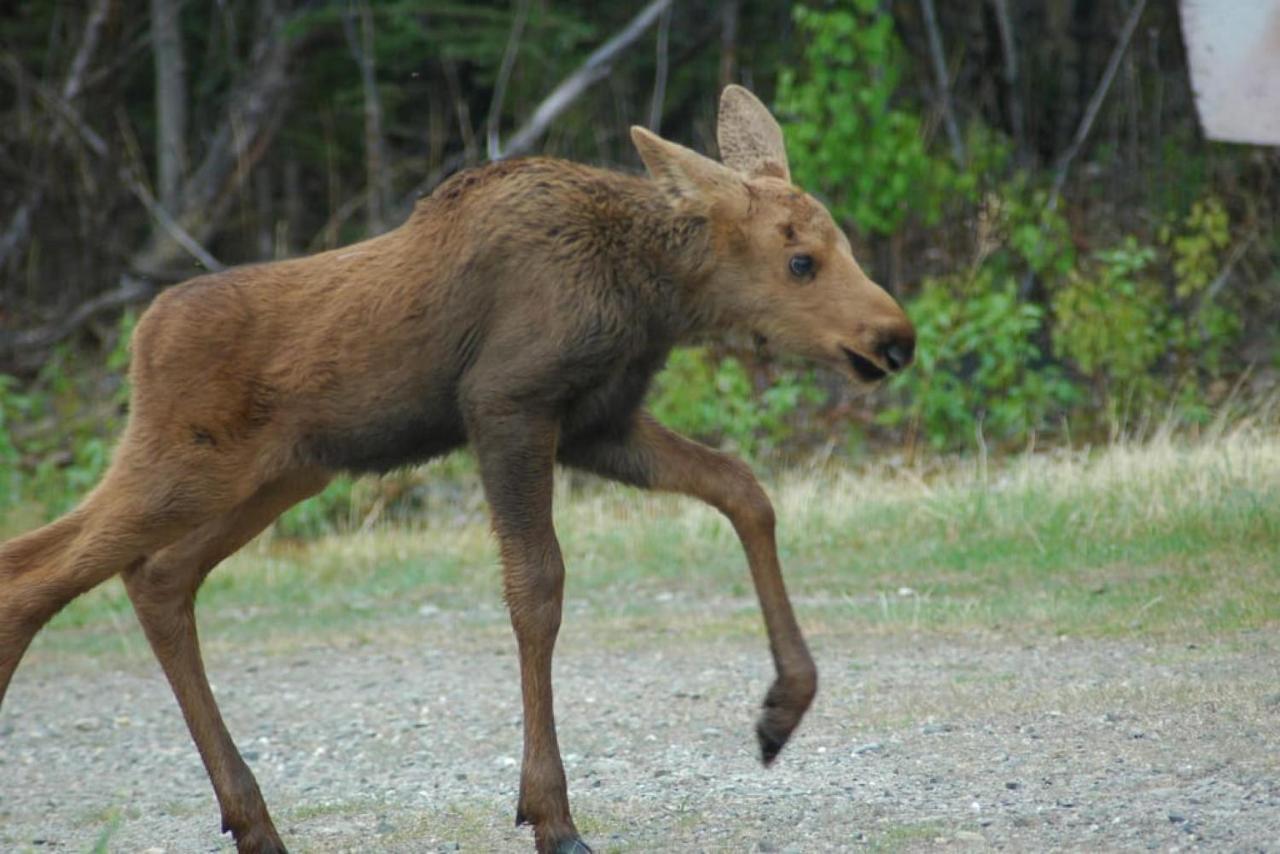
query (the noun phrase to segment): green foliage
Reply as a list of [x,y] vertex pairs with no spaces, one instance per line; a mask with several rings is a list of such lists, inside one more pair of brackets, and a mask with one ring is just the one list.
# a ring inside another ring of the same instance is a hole
[[20,410],[22,396],[18,390],[17,380],[11,376],[0,374],[0,508],[8,507],[17,502],[21,495],[22,478],[19,467],[20,453],[11,434],[12,424]]
[[805,47],[797,69],[783,68],[779,74],[777,108],[784,121],[789,156],[796,182],[803,186],[828,193],[832,215],[867,232],[887,234],[897,230],[912,212],[929,225],[939,220],[945,195],[958,185],[949,164],[930,155],[923,142],[920,116],[894,103],[908,60],[891,18],[876,0],[852,0],[825,11],[798,5],[793,15]]
[[1055,320],[1052,343],[1057,354],[1072,361],[1080,371],[1099,380],[1128,386],[1148,379],[1148,373],[1165,351],[1167,344],[1164,334],[1167,314],[1162,290],[1151,272],[1158,255],[1153,247],[1141,245],[1132,237],[1126,237],[1119,247],[1095,252],[1086,264],[1071,272],[1065,284],[1054,292],[1052,303]]
[[109,462],[111,446],[123,426],[128,389],[122,373],[128,361],[128,343],[138,316],[129,310],[121,317],[115,344],[102,365],[92,365],[68,348],[60,348],[42,368],[35,381],[24,387],[16,378],[0,374],[0,508],[35,502],[47,517],[57,516],[73,507],[100,479]]
[[1060,212],[1048,208],[1048,193],[1033,186],[1025,174],[1019,173],[998,187],[992,216],[997,249],[985,260],[1012,274],[1032,273],[1046,282],[1051,282],[1069,273],[1077,260],[1068,224]]
[[971,441],[977,430],[994,439],[1015,440],[1042,426],[1050,415],[1075,400],[1075,391],[1056,366],[1046,361],[1037,342],[1046,320],[1041,306],[1018,299],[1016,281],[997,277],[991,268],[980,268],[972,280],[936,279],[927,281],[921,294],[907,306],[921,342],[915,366],[893,382],[894,388],[905,395],[907,402],[885,409],[881,422],[892,425],[907,424],[939,449]]
[[1219,375],[1225,353],[1241,331],[1237,313],[1218,303],[1210,289],[1223,264],[1223,253],[1230,240],[1230,218],[1221,203],[1213,198],[1196,202],[1182,221],[1161,228],[1159,245],[1144,245],[1131,235],[1112,248],[1096,251],[1066,278],[1052,294],[1054,351],[1090,380],[1107,413],[1113,415],[1121,402],[1141,407],[1170,402],[1176,390],[1181,414],[1202,421],[1210,415],[1200,379]]
[[1173,258],[1173,269],[1176,279],[1175,296],[1185,299],[1203,292],[1221,268],[1221,253],[1230,242],[1230,219],[1220,200],[1212,197],[1194,202],[1179,231],[1167,226],[1161,230],[1161,242],[1169,245]]
[[762,392],[757,393],[751,376],[739,360],[731,356],[716,361],[704,348],[681,348],[674,352],[665,369],[656,379],[654,392],[649,400],[651,411],[660,421],[676,430],[713,443],[726,443],[750,456],[775,446],[791,433],[789,417],[805,404],[812,405],[824,399],[810,372],[782,374]]
[[313,538],[332,532],[344,522],[350,522],[354,503],[354,481],[349,477],[339,477],[332,481],[323,492],[294,506],[283,514],[275,524],[275,531],[282,536],[294,538]]

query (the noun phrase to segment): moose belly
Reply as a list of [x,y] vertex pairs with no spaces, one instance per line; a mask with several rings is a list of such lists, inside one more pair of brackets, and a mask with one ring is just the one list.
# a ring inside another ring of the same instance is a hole
[[465,432],[461,418],[452,402],[434,398],[401,403],[353,418],[342,424],[327,425],[304,435],[302,452],[308,460],[325,468],[361,474],[368,473],[380,474],[399,468],[422,463],[455,449],[465,443]]

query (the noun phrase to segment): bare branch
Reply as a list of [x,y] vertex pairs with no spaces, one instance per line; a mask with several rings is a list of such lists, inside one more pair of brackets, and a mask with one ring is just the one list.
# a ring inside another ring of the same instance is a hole
[[1125,22],[1099,84],[1089,102],[1071,144],[1059,160],[1047,204],[1048,209],[1052,211],[1056,208],[1072,162],[1079,153],[1105,100],[1146,4],[1147,0],[1137,0]]
[[74,103],[81,93],[83,80],[88,66],[93,57],[111,4],[110,0],[97,0],[86,21],[84,33],[80,45],[70,67],[67,77],[62,88],[61,95],[64,100]]
[[529,0],[519,0],[518,6],[494,88],[487,119],[487,153],[491,160],[501,159],[500,131],[501,111],[509,81],[518,53],[518,47],[527,18],[529,7]]
[[[86,19],[84,32],[61,89],[61,100],[73,104],[83,90],[83,81],[88,67],[97,48],[111,4],[111,0],[96,0]],[[34,216],[44,198],[44,193],[38,182],[34,182],[29,186],[23,201],[18,205],[10,219],[10,224],[0,236],[0,268],[4,268],[15,252],[26,244]],[[17,66],[17,59],[10,54],[10,61]]]
[[0,356],[6,357],[29,352],[43,351],[68,337],[93,318],[107,311],[150,299],[157,291],[156,286],[147,280],[125,273],[117,288],[98,295],[80,305],[60,320],[34,328],[20,331],[0,331]]
[[665,97],[669,64],[669,35],[672,11],[669,6],[662,14],[658,29],[656,48],[656,60],[655,79],[647,126],[651,131],[659,132]]
[[[558,84],[536,109],[531,117],[519,128],[503,151],[504,158],[526,153],[551,123],[592,85],[605,77],[620,54],[643,34],[671,4],[674,0],[653,0],[618,33],[595,51],[572,73]],[[415,200],[429,192],[443,179],[468,161],[466,153],[450,156],[423,181],[415,189],[402,203],[403,210],[411,209]]]
[[919,0],[926,30],[938,94],[939,107],[941,111],[954,158],[957,164],[963,164],[966,159],[965,146],[958,127],[951,96],[950,77],[947,66],[933,0]]
[[736,52],[740,5],[740,0],[723,0],[721,8],[721,19],[719,79],[719,85],[720,89],[735,81],[736,73]]
[[140,201],[152,217],[155,223],[205,268],[211,271],[219,271],[227,269],[173,218],[162,204],[157,201],[148,188],[125,168],[121,167],[119,174],[122,180]]
[[505,148],[504,157],[526,153],[546,130],[548,126],[592,85],[605,77],[619,56],[632,44],[671,6],[672,0],[653,0],[618,33],[589,55],[582,65],[558,85],[538,106],[531,117],[513,136]]
[[1008,0],[992,0],[996,20],[1002,45],[1003,69],[1011,130],[1019,160],[1026,159],[1026,140],[1021,96],[1019,90],[1019,78],[1016,42],[1008,6]]
[[365,208],[368,234],[377,234],[385,229],[385,207],[389,191],[385,175],[381,105],[376,79],[374,44],[374,24],[371,10],[367,0],[361,0],[356,4],[360,24],[359,35],[356,31],[353,11],[350,7],[341,20],[351,53],[360,71],[364,108],[364,143],[367,179]]

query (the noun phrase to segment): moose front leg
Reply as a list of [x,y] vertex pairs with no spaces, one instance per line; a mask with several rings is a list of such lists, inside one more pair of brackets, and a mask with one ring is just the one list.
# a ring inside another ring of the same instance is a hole
[[580,444],[568,443],[559,450],[563,462],[630,485],[693,496],[717,508],[730,519],[743,545],[762,612],[778,677],[765,698],[757,730],[763,761],[767,766],[776,758],[813,700],[817,685],[816,669],[793,612],[782,577],[775,543],[775,516],[770,500],[748,467],[742,461],[685,438],[659,424],[646,412],[641,412],[623,434]]
[[518,645],[523,706],[524,748],[516,824],[532,823],[538,851],[561,854],[590,853],[579,837],[570,814],[565,773],[560,756],[554,722],[552,688],[552,655],[561,619],[564,567],[552,520],[553,475],[557,429],[553,421],[532,417],[478,413],[471,420],[472,439],[501,552],[505,596]]

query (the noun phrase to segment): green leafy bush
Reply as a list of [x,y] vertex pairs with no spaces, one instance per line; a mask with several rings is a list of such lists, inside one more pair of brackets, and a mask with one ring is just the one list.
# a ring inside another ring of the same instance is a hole
[[811,372],[781,372],[767,388],[757,394],[753,380],[740,360],[731,356],[716,360],[703,348],[682,348],[674,351],[664,371],[658,375],[649,402],[652,413],[670,428],[715,444],[725,443],[749,455],[774,447],[790,434],[789,417],[804,405],[820,402],[824,396],[816,385]]
[[1107,416],[1115,416],[1119,406],[1138,408],[1174,403],[1177,414],[1197,421],[1210,417],[1203,380],[1220,375],[1224,355],[1240,334],[1238,314],[1220,303],[1211,288],[1223,265],[1223,253],[1230,241],[1230,219],[1220,202],[1210,199],[1196,202],[1184,219],[1160,229],[1158,245],[1145,245],[1130,235],[1116,246],[1094,252],[1066,277],[1052,294],[1054,352],[1090,381],[1097,399]]
[[1153,247],[1141,245],[1132,237],[1126,237],[1118,247],[1096,252],[1058,287],[1051,298],[1054,315],[1053,343],[1055,352],[1103,387],[1118,385],[1129,388],[1151,380],[1149,372],[1166,350],[1166,308],[1163,292],[1152,271],[1158,254]]
[[782,116],[793,173],[797,184],[827,193],[830,209],[837,220],[853,223],[864,232],[887,234],[896,230],[912,212],[927,224],[938,221],[946,194],[956,186],[956,177],[947,162],[930,156],[922,139],[920,116],[893,103],[908,59],[890,17],[876,0],[853,0],[826,11],[802,6],[795,7],[794,17],[805,46],[798,69],[782,68],[778,81],[777,112]]
[[122,373],[128,362],[128,342],[138,315],[130,310],[123,315],[115,334],[115,343],[104,362],[95,363],[67,347],[59,348],[40,370],[35,380],[24,386],[14,377],[0,374],[0,507],[36,503],[44,516],[52,517],[65,512],[77,504],[99,480],[109,464],[111,448],[123,426],[128,392]]
[[912,435],[920,435],[934,448],[941,449],[971,442],[977,431],[997,440],[1016,440],[1041,427],[1049,416],[1076,400],[1076,391],[1058,368],[1046,359],[1038,343],[1046,317],[1041,306],[1019,300],[1014,279],[997,276],[990,267],[983,267],[969,280],[948,278],[928,280],[919,296],[906,306],[921,342],[916,364],[893,382],[894,389],[906,399],[882,412],[881,423],[907,426]]

